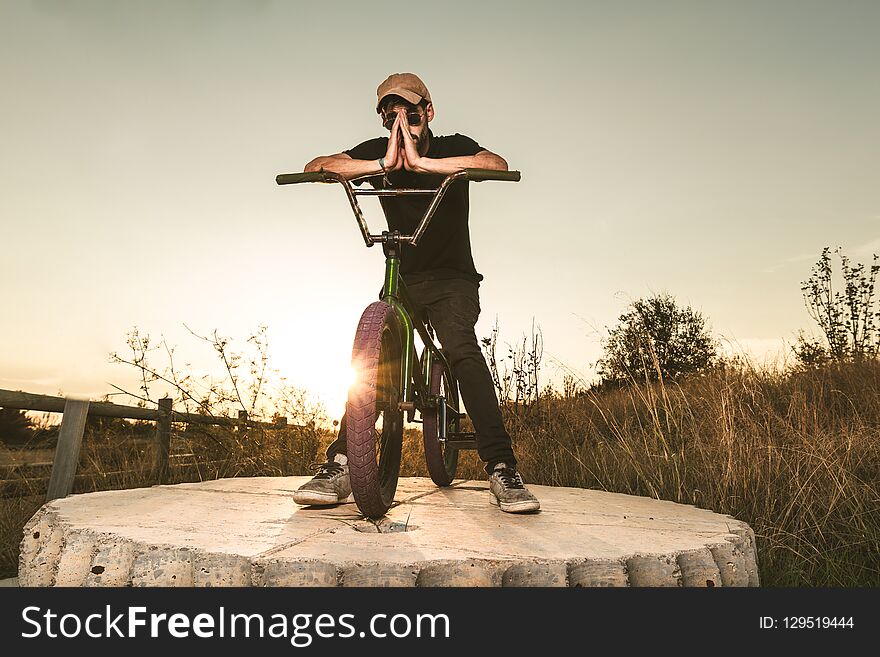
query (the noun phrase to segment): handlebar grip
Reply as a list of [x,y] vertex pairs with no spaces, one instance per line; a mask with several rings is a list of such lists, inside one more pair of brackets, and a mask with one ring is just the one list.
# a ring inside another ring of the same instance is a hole
[[276,183],[279,185],[313,182],[327,182],[334,179],[328,177],[324,172],[309,172],[307,173],[302,173],[280,174],[276,176]]
[[493,180],[517,182],[521,180],[521,173],[518,171],[503,171],[487,169],[470,168],[463,170],[466,172],[465,179],[476,182],[489,180]]

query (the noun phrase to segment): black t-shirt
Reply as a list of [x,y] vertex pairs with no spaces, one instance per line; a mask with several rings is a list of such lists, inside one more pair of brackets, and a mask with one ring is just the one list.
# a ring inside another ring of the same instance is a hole
[[[411,284],[427,280],[463,278],[479,283],[483,277],[476,271],[471,250],[468,223],[469,202],[467,181],[458,180],[452,184],[446,192],[429,225],[416,247],[406,244],[401,248],[401,273],[406,283]],[[414,232],[426,211],[431,197],[427,195],[404,195],[393,197],[379,197],[390,229],[409,235]],[[432,136],[426,157],[441,158],[474,155],[484,149],[473,139],[457,133],[451,136]],[[402,169],[388,174],[389,188],[437,189],[446,176],[435,174],[419,174]],[[384,156],[387,150],[388,136],[366,141],[344,152],[354,159],[374,160]],[[375,188],[384,188],[383,176],[376,176],[354,182],[359,185],[366,180]]]

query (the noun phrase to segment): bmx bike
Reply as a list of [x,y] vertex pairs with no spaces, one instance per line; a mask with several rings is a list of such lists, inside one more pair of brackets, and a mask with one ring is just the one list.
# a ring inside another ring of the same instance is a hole
[[[422,423],[424,453],[431,480],[440,487],[449,485],[454,479],[460,450],[476,449],[475,433],[461,431],[460,423],[465,416],[460,411],[459,389],[445,352],[433,340],[431,327],[425,313],[412,302],[400,272],[400,253],[403,245],[417,246],[450,185],[459,181],[520,181],[520,172],[482,169],[465,169],[446,176],[437,189],[356,189],[342,175],[328,171],[277,175],[276,182],[281,185],[311,182],[340,183],[345,191],[367,247],[381,242],[386,257],[383,289],[379,300],[367,306],[358,323],[352,350],[352,366],[357,375],[348,392],[346,407],[346,445],[352,493],[359,510],[367,517],[378,518],[384,515],[393,503],[399,476],[405,413],[409,422]],[[393,230],[371,235],[357,196],[396,196],[425,195],[431,197],[426,212],[412,235],[405,235]],[[418,355],[414,341],[414,331],[418,334],[425,348]]]

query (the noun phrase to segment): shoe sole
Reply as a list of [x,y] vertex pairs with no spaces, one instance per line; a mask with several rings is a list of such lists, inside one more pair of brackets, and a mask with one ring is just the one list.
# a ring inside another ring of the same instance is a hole
[[333,505],[341,503],[349,499],[350,495],[340,499],[336,494],[326,493],[322,493],[315,491],[310,491],[296,491],[293,496],[294,502],[300,505],[322,506],[327,505]]
[[512,503],[503,503],[493,495],[492,496],[493,502],[503,511],[509,513],[525,513],[540,510],[540,501],[524,501]]

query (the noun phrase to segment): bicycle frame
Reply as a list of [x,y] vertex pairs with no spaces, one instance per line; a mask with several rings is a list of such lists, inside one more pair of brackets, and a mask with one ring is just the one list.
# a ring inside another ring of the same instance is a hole
[[[403,356],[401,364],[401,379],[403,386],[401,397],[402,407],[411,412],[417,408],[421,411],[427,401],[433,365],[432,355],[441,360],[449,373],[453,372],[441,349],[432,341],[425,322],[413,320],[415,313],[406,291],[406,285],[399,273],[400,260],[396,250],[396,241],[389,240],[384,243],[386,255],[385,282],[381,300],[395,308],[402,327],[401,339]],[[418,332],[425,348],[420,359],[416,352],[414,340],[414,331]],[[414,364],[418,364],[421,379],[415,376]],[[411,383],[415,383],[416,389],[412,387]]]
[[[428,401],[433,362],[433,355],[443,363],[453,382],[450,364],[430,336],[425,323],[413,321],[414,309],[406,291],[406,286],[400,274],[400,246],[405,243],[416,246],[427,228],[436,210],[451,184],[458,180],[478,182],[486,180],[520,181],[520,171],[503,171],[484,169],[464,169],[447,176],[437,189],[394,188],[390,189],[354,189],[350,181],[338,173],[326,171],[292,174],[281,174],[276,177],[276,183],[280,185],[310,182],[339,183],[343,186],[367,247],[372,247],[376,243],[382,243],[386,258],[383,293],[380,299],[396,310],[402,329],[401,341],[403,352],[401,367],[401,409],[409,411],[411,420],[415,409],[423,410]],[[403,195],[428,195],[432,196],[425,214],[412,235],[403,235],[396,231],[371,234],[358,201],[357,196],[398,196]],[[421,360],[415,352],[414,331],[418,333],[425,347]],[[421,377],[414,376],[414,366],[417,362]],[[446,409],[440,409],[444,417]]]

